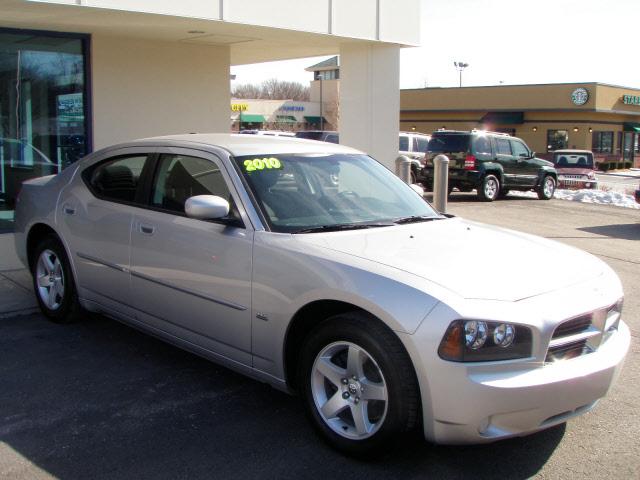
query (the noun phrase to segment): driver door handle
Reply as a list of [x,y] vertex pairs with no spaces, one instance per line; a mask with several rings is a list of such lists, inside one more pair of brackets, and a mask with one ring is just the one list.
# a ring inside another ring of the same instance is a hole
[[149,225],[141,224],[139,226],[139,230],[142,234],[149,235],[153,235],[155,232],[155,227]]

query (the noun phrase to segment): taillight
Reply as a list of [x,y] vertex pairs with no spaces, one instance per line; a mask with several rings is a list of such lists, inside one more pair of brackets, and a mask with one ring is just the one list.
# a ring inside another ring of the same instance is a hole
[[468,154],[465,158],[464,169],[467,170],[475,170],[476,166],[476,157],[473,155]]

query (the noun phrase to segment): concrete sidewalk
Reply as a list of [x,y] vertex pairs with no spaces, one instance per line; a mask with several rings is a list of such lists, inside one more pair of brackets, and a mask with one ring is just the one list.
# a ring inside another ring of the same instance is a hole
[[28,271],[18,258],[15,251],[13,234],[0,234],[0,318],[31,313],[37,310],[37,304],[33,292],[31,276]]

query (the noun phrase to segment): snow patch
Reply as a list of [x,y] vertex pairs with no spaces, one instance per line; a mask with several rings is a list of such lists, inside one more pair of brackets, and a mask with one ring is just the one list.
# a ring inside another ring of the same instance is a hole
[[[554,196],[555,199],[574,201],[583,203],[602,204],[635,209],[640,209],[640,204],[636,202],[634,196],[624,193],[618,192],[587,189],[574,190],[562,189],[556,189]],[[513,192],[509,195],[537,198],[536,192]]]

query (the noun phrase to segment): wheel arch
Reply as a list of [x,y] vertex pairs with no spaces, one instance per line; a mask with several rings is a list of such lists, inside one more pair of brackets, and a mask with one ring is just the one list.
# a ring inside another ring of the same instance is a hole
[[54,236],[63,243],[59,234],[50,225],[40,222],[32,225],[28,231],[26,241],[26,249],[28,266],[30,271],[33,269],[33,254],[40,241],[48,236]]
[[413,358],[402,341],[397,335],[393,329],[377,316],[364,308],[348,302],[330,299],[311,301],[297,310],[290,322],[284,338],[283,355],[285,381],[289,389],[296,391],[298,387],[296,377],[298,362],[304,339],[316,326],[331,317],[342,313],[353,312],[359,312],[368,316],[379,325],[388,330],[397,340],[412,363],[416,377],[417,373],[413,364]]

